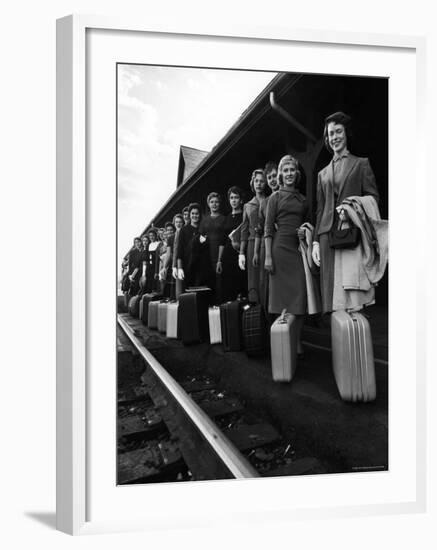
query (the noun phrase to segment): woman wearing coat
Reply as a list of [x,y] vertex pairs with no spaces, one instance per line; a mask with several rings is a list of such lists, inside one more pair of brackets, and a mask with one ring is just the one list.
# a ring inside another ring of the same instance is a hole
[[253,198],[243,206],[243,218],[241,232],[241,239],[239,259],[239,265],[242,270],[247,269],[248,293],[248,300],[253,303],[260,303],[260,278],[258,261],[254,261],[254,253],[256,230],[259,224],[259,212],[261,203],[266,199],[265,191],[266,185],[266,181],[263,169],[256,169],[252,174],[250,185],[251,189],[254,194]]
[[338,221],[337,212],[341,219],[341,204],[344,199],[353,196],[373,196],[378,203],[379,197],[374,175],[368,159],[355,156],[349,152],[351,118],[343,112],[337,112],[325,118],[324,136],[325,146],[333,155],[331,162],[318,174],[316,227],[314,232],[312,257],[316,265],[320,267],[320,280],[323,309],[324,313],[333,311],[334,268],[335,252],[329,245],[329,235],[334,225]]
[[278,168],[278,177],[281,187],[268,198],[264,235],[265,239],[265,269],[270,273],[269,288],[269,313],[277,316],[284,310],[298,317],[298,354],[302,353],[300,334],[305,314],[307,310],[307,298],[305,273],[301,254],[299,248],[298,229],[306,219],[308,214],[308,205],[306,199],[298,190],[300,175],[298,161],[290,155],[286,155],[280,161]]
[[142,262],[143,272],[145,272],[146,280],[144,291],[145,293],[149,293],[153,291],[157,291],[159,286],[158,275],[159,269],[160,249],[162,245],[162,242],[158,240],[158,235],[155,228],[151,228],[148,232],[149,241],[150,241],[147,249],[143,251]]
[[242,206],[243,202],[241,189],[236,186],[228,188],[227,196],[232,211],[226,217],[224,227],[224,236],[222,262],[222,298],[223,302],[235,300],[239,295],[243,296],[247,296],[247,281],[245,272],[240,269],[238,263],[238,249],[235,249],[229,237],[229,235],[241,225],[242,221]]
[[224,234],[225,216],[220,213],[221,199],[219,194],[215,192],[210,192],[207,198],[207,202],[209,213],[203,217],[199,227],[201,245],[203,249],[202,254],[209,256],[208,285],[212,290],[214,295],[214,302],[218,305],[221,301],[221,296],[222,292],[221,288],[222,260],[224,245]]
[[181,228],[179,234],[177,250],[177,256],[178,278],[184,281],[186,287],[195,286],[199,286],[207,284],[209,280],[209,272],[210,268],[209,257],[205,254],[200,241],[200,232],[199,228],[201,220],[201,206],[197,203],[193,203],[189,205],[188,213],[189,212],[190,223]]

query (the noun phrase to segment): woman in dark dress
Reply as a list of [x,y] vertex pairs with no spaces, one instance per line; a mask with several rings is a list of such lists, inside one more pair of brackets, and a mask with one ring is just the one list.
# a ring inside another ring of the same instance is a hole
[[278,180],[284,185],[270,196],[267,206],[265,226],[265,268],[270,273],[269,288],[269,314],[278,315],[284,310],[298,317],[298,353],[302,352],[300,334],[305,314],[307,310],[307,299],[305,275],[301,254],[298,249],[299,244],[298,229],[306,221],[308,214],[308,205],[306,199],[298,190],[300,175],[298,161],[290,155],[286,155],[281,160],[278,167]]
[[242,224],[242,190],[238,187],[234,186],[228,189],[227,195],[232,211],[226,217],[224,227],[224,245],[222,259],[222,298],[223,302],[235,300],[238,295],[247,296],[247,278],[245,272],[240,269],[238,263],[239,244],[236,249],[229,238],[230,234]]
[[134,246],[129,253],[128,266],[129,279],[130,283],[130,287],[128,293],[130,297],[137,295],[139,290],[140,269],[140,263],[142,251],[142,247],[141,240],[138,236],[134,240]]
[[222,263],[222,257],[224,246],[224,229],[225,219],[224,215],[220,213],[221,199],[219,194],[215,192],[211,192],[207,198],[207,203],[210,213],[203,217],[199,227],[200,235],[199,239],[203,249],[202,254],[209,255],[209,267],[207,270],[207,275],[209,280],[208,285],[213,291],[214,301],[218,305],[221,301],[221,285]]
[[206,285],[210,281],[209,270],[210,266],[208,257],[201,246],[199,226],[201,221],[201,206],[197,203],[191,203],[189,209],[190,223],[180,229],[177,251],[177,256],[178,278],[185,282],[185,287]]
[[160,250],[162,244],[157,237],[157,232],[155,228],[152,228],[148,231],[149,243],[147,250],[143,251],[142,262],[146,277],[146,284],[144,289],[144,293],[148,293],[159,290],[158,278]]
[[175,281],[175,299],[178,299],[180,295],[184,290],[184,286],[183,281],[178,278],[177,261],[177,250],[179,238],[180,230],[184,225],[184,220],[183,215],[178,213],[173,218],[173,224],[175,228],[175,233],[173,237],[169,241],[169,246],[171,247],[172,259],[172,276]]
[[329,245],[329,234],[337,220],[336,211],[338,211],[341,220],[341,204],[345,198],[352,196],[373,196],[378,203],[379,196],[373,171],[367,158],[357,157],[348,151],[348,144],[351,134],[351,118],[343,112],[336,112],[325,119],[324,137],[325,145],[333,155],[332,161],[318,174],[316,227],[314,231],[312,256],[316,265],[320,267],[320,279],[323,308],[324,313],[332,312],[333,306],[334,270],[335,251]]

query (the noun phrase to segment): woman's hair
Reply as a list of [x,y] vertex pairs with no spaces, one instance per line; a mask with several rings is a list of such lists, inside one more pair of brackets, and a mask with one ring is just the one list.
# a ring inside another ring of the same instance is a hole
[[156,229],[153,227],[151,228],[147,231],[147,235],[150,235],[148,234],[152,233],[156,236],[154,237],[157,238],[158,234]]
[[228,202],[230,198],[230,196],[232,193],[238,195],[240,198],[241,202],[243,202],[243,191],[237,186],[233,186],[228,189],[227,194]]
[[274,170],[278,170],[278,164],[272,161],[268,161],[265,166],[264,170],[264,174],[267,179],[267,174],[268,174]]
[[333,123],[340,124],[344,126],[348,145],[349,147],[352,136],[352,130],[351,126],[352,124],[352,120],[350,116],[341,111],[339,111],[330,115],[325,118],[324,127],[323,137],[325,146],[329,152],[333,152],[329,144],[328,131],[328,124]]
[[200,218],[201,216],[201,207],[199,203],[190,203],[190,205],[188,207],[188,213],[191,214],[191,212],[193,209],[197,209],[199,212]]
[[280,160],[278,167],[278,182],[280,186],[284,185],[284,183],[282,177],[282,171],[285,164],[293,163],[295,166],[297,171],[297,175],[295,185],[297,189],[301,178],[301,174],[298,160],[291,155],[284,155]]
[[167,229],[169,227],[173,229],[175,231],[176,229],[174,224],[173,223],[168,221],[168,222],[165,223],[165,229]]
[[182,214],[183,214],[187,211],[189,211],[189,206],[185,206],[182,210]]
[[149,240],[148,234],[146,233],[145,233],[141,236],[141,240],[147,239]]
[[263,177],[265,184],[266,182],[264,171],[263,169],[255,169],[252,173],[250,184],[250,185],[252,192],[256,192],[254,190],[254,181],[257,175],[261,175]]
[[210,200],[214,198],[218,199],[220,205],[221,203],[221,199],[220,195],[216,192],[212,192],[208,194],[206,202],[207,202],[208,208],[209,206]]

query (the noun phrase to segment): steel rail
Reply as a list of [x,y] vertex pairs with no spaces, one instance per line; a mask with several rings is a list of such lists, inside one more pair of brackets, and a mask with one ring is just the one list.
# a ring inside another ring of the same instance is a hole
[[119,315],[117,315],[117,322],[138,352],[165,386],[173,397],[198,429],[201,434],[232,475],[237,479],[260,477],[260,475],[251,465],[232,443],[219,429],[216,425],[206,414],[189,396],[185,391],[136,337],[133,330],[125,320]]

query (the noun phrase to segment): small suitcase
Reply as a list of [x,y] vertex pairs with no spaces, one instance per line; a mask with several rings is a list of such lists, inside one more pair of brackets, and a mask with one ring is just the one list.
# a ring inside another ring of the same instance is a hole
[[167,338],[179,338],[178,321],[178,316],[179,302],[168,302],[167,312],[166,333]]
[[241,321],[242,314],[243,302],[239,300],[236,300],[220,305],[220,316],[223,346],[225,351],[240,351],[243,345],[242,338],[242,319]]
[[158,300],[161,298],[161,295],[155,292],[150,292],[152,293],[147,293],[143,295],[140,304],[139,313],[139,317],[143,324],[148,325],[148,311],[150,302]]
[[131,316],[138,318],[139,316],[139,308],[141,297],[141,295],[138,295],[131,297],[129,301],[128,310]]
[[156,300],[149,302],[148,313],[148,322],[147,324],[148,328],[153,329],[157,329],[158,327],[158,310],[159,304],[160,302]]
[[157,325],[158,331],[162,333],[166,333],[167,320],[168,300],[163,300],[158,303],[158,316]]
[[297,365],[297,345],[298,341],[297,336],[297,323],[296,316],[284,311],[275,321],[272,325],[270,333],[271,345],[271,354],[272,372],[273,380],[287,382],[291,381],[295,373]]
[[220,309],[217,305],[209,308],[208,313],[209,322],[210,342],[212,344],[222,343],[221,321],[220,318]]
[[181,339],[184,344],[191,344],[209,341],[208,309],[212,296],[211,289],[206,287],[196,288],[192,288],[180,295],[179,302],[179,326]]
[[333,369],[334,375],[341,398],[346,401],[373,401],[376,397],[376,386],[374,362],[373,348],[370,327],[367,319],[361,313],[349,313],[345,311],[334,311],[331,316],[331,332]]
[[268,336],[267,321],[265,315],[264,308],[260,305],[252,306],[248,305],[243,306],[242,325],[243,340],[244,348],[248,356],[262,356],[266,354],[268,345]]

